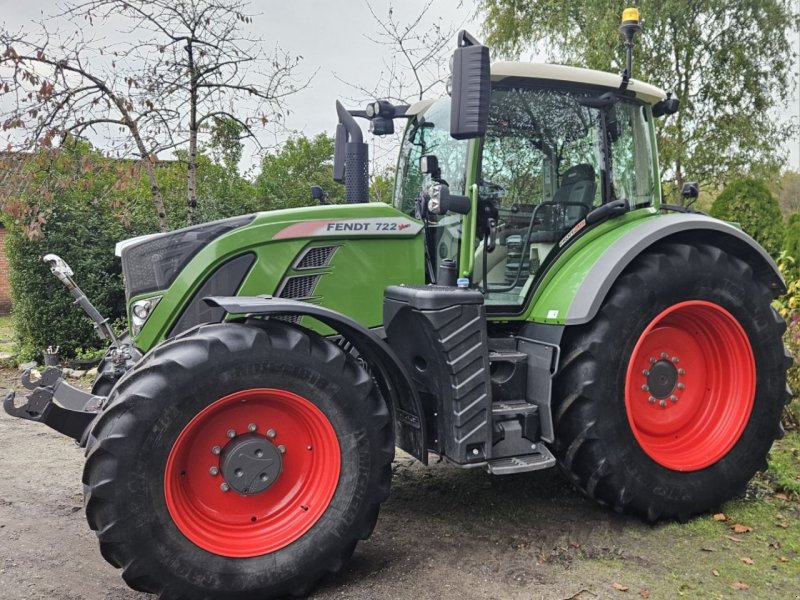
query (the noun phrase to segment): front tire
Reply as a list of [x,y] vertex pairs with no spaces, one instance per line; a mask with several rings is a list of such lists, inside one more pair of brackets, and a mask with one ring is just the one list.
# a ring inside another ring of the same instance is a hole
[[562,364],[555,382],[556,457],[562,469],[582,492],[619,512],[639,514],[652,521],[663,518],[685,520],[692,515],[712,509],[743,491],[756,471],[767,468],[766,456],[775,438],[780,435],[780,413],[788,398],[785,373],[789,365],[780,336],[786,326],[771,306],[772,294],[744,261],[715,247],[674,243],[660,245],[637,258],[613,286],[592,323],[566,330],[562,347]]
[[380,503],[388,496],[394,447],[389,412],[367,373],[337,346],[302,328],[278,321],[260,323],[207,325],[158,347],[138,363],[114,388],[107,408],[93,427],[84,474],[87,519],[98,535],[103,556],[112,564],[123,569],[123,577],[133,589],[160,594],[161,599],[265,598],[305,594],[322,574],[339,570],[352,553],[358,540],[367,538],[374,528]]

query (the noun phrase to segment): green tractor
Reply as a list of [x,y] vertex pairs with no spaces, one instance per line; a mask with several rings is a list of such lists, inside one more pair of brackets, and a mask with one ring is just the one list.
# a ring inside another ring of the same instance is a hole
[[[404,107],[379,100],[358,111],[339,105],[334,174],[346,187],[348,204],[328,205],[317,188],[318,206],[253,214],[119,243],[130,321],[130,335],[119,340],[76,285],[68,265],[52,254],[46,260],[111,343],[91,394],[70,387],[52,367],[36,382],[22,375],[32,394],[20,402],[11,393],[3,403],[9,414],[44,423],[80,442],[87,456],[83,478],[87,519],[99,538],[102,554],[133,588],[169,598],[265,598],[306,594],[322,575],[340,570],[360,540],[369,537],[390,487],[395,446],[427,464],[431,452],[454,466],[502,476],[558,466],[583,493],[620,513],[684,521],[737,495],[766,463],[788,395],[782,321],[770,304],[786,288],[776,265],[758,244],[736,227],[680,206],[662,204],[654,121],[679,110],[676,97],[630,77],[630,50],[639,15],[626,10],[622,29],[628,40],[628,68],[621,75],[554,65],[499,62],[490,65],[488,49],[463,31],[454,54],[449,96]],[[397,120],[405,120],[393,205],[368,202],[366,145],[356,119],[368,120],[374,134],[392,133]],[[697,185],[688,184],[683,195],[697,197]]]

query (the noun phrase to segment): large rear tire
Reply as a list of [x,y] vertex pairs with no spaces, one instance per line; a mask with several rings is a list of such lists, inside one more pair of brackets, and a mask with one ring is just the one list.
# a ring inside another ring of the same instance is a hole
[[561,467],[578,488],[592,498],[621,512],[640,514],[652,521],[663,518],[683,520],[714,508],[743,491],[755,472],[767,468],[766,456],[775,438],[781,434],[780,414],[787,400],[786,370],[791,363],[782,344],[783,321],[771,307],[772,294],[744,261],[713,246],[666,243],[638,257],[610,290],[596,318],[587,325],[566,329],[562,346],[562,363],[555,382],[555,453]]
[[372,534],[381,502],[388,496],[394,447],[389,411],[368,374],[336,345],[302,328],[275,320],[260,323],[206,325],[163,344],[144,357],[114,388],[107,408],[92,428],[84,473],[86,515],[99,538],[102,555],[113,565],[123,569],[123,579],[136,590],[160,594],[161,599],[269,598],[306,593],[321,575],[339,570],[361,540]]

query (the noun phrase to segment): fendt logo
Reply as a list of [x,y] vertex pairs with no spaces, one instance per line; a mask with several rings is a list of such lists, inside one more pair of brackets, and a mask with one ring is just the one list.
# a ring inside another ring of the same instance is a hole
[[335,236],[343,234],[354,235],[364,235],[389,236],[393,235],[410,236],[416,235],[422,228],[421,224],[404,217],[389,217],[385,218],[373,218],[334,220],[307,221],[293,224],[288,226],[276,234],[273,239],[285,239],[305,237],[314,237]]

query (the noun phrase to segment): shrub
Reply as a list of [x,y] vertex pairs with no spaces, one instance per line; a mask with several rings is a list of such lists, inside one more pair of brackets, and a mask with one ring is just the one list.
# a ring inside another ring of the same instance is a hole
[[762,181],[751,179],[740,179],[729,184],[712,204],[711,215],[717,218],[738,223],[743,230],[759,242],[773,257],[778,258],[784,239],[784,225],[778,202]]

